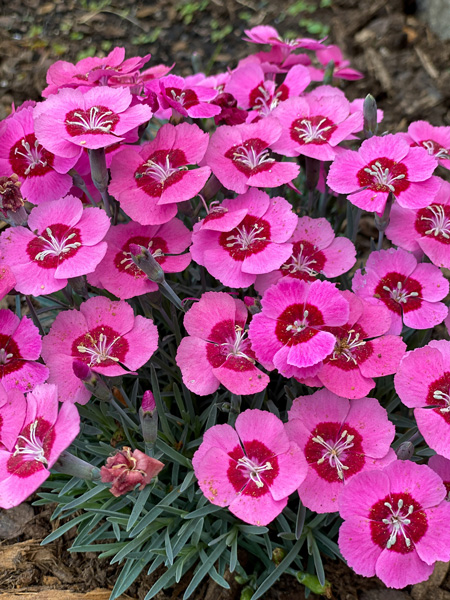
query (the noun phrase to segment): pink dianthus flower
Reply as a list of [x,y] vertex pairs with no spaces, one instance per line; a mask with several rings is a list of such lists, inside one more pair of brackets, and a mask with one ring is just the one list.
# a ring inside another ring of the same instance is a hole
[[265,25],[260,25],[244,31],[247,37],[243,37],[244,41],[247,41],[259,44],[269,44],[276,47],[278,46],[289,52],[295,49],[301,48],[311,50],[317,50],[323,48],[322,42],[309,38],[283,39],[274,27]]
[[149,88],[158,93],[158,98],[162,109],[171,109],[186,117],[197,118],[208,118],[217,115],[221,112],[221,108],[214,104],[210,103],[217,95],[217,90],[204,86],[189,83],[182,77],[174,75],[170,75],[158,80],[159,91],[155,85]]
[[295,228],[298,217],[293,213],[291,205],[283,198],[279,197],[270,198],[266,193],[252,188],[246,193],[233,199],[225,199],[222,204],[195,227],[190,250],[193,259],[199,264],[205,266],[209,273],[218,279],[225,285],[235,287],[247,287],[254,283],[258,274],[269,272],[281,266],[290,257],[293,245],[287,242]]
[[447,494],[446,500],[450,502],[450,460],[443,457],[437,454],[435,454],[429,458],[428,462],[428,466],[440,476],[446,488]]
[[246,324],[248,313],[245,304],[241,301],[221,292],[208,292],[203,294],[199,302],[193,305],[185,315],[184,324],[189,336],[182,339],[177,352],[176,361],[182,373],[183,381],[188,389],[200,395],[207,395],[216,391],[221,384],[233,393],[246,395],[262,391],[269,384],[269,377],[255,366],[255,356],[247,336]]
[[0,398],[0,423],[8,424],[6,428],[0,427],[0,507],[9,508],[19,505],[43,483],[50,475],[50,469],[64,450],[72,443],[80,430],[80,421],[77,408],[67,402],[59,411],[56,385],[42,384],[37,387],[25,397],[21,394],[2,404]]
[[298,492],[301,500],[306,507],[319,513],[334,512],[338,510],[338,498],[343,488],[356,474],[366,470],[379,469],[396,459],[395,452],[389,448],[395,437],[395,427],[388,419],[387,412],[375,398],[363,398],[351,400],[336,395],[327,390],[320,390],[311,395],[294,399],[286,428],[289,438],[297,444],[304,453],[309,466],[306,478],[299,487]]
[[193,458],[193,467],[201,490],[211,503],[223,507],[227,506],[235,516],[248,523],[259,526],[267,525],[280,514],[287,504],[288,496],[295,491],[305,478],[307,469],[306,460],[296,444],[288,439],[284,424],[274,414],[256,409],[248,409],[236,418],[235,429],[226,424],[214,426],[205,432],[202,443]]
[[426,465],[420,465],[406,460],[393,462],[381,470],[359,473],[342,489],[339,500],[339,511],[344,521],[339,532],[339,547],[348,565],[361,575],[368,577],[377,576],[389,587],[400,588],[426,580],[431,575],[435,561],[448,561],[450,557],[450,531],[448,525],[450,517],[450,504],[445,502],[446,490],[441,478]]
[[262,312],[254,316],[249,328],[249,335],[257,360],[268,369],[276,369],[285,377],[310,377],[316,375],[324,359],[334,351],[337,337],[324,328],[344,325],[349,319],[349,304],[333,284],[316,280],[310,284],[302,280],[287,278],[280,281],[266,291],[261,302]]
[[449,292],[449,283],[436,266],[425,263],[418,263],[413,254],[401,249],[392,249],[372,252],[367,261],[364,276],[359,269],[355,274],[353,280],[353,291],[362,298],[377,304],[383,304],[391,311],[392,323],[389,332],[396,335],[401,333],[403,319],[404,324],[414,329],[429,329],[442,322],[448,314],[448,309],[442,301]]
[[347,150],[337,156],[330,168],[327,181],[330,188],[337,193],[349,194],[348,200],[359,208],[382,215],[389,193],[393,194],[399,205],[405,208],[423,208],[430,204],[440,188],[440,180],[432,175],[437,165],[437,160],[422,147],[411,147],[400,134],[392,134],[380,137],[373,136],[363,142],[358,152]]
[[338,46],[334,45],[330,45],[328,46],[324,46],[316,51],[316,56],[319,62],[325,67],[332,61],[334,62],[333,77],[348,80],[358,80],[364,77],[363,73],[349,67],[351,61],[344,60],[342,52]]
[[110,222],[105,212],[98,208],[87,208],[83,210],[83,205],[80,199],[72,196],[42,204],[31,211],[28,221],[28,227],[12,227],[3,232],[0,237],[0,260],[9,266],[16,279],[16,288],[19,292],[36,296],[47,294],[63,289],[67,284],[69,278],[80,276],[93,271],[104,256],[107,248],[106,242],[101,242],[109,228]]
[[439,161],[440,165],[450,170],[450,127],[443,127],[445,126],[436,127],[425,121],[415,121],[409,125],[407,134],[405,134],[405,139],[413,146],[420,146],[426,149],[429,154]]
[[109,376],[125,375],[130,372],[125,369],[133,371],[146,363],[157,349],[158,337],[157,329],[152,320],[141,316],[135,316],[130,305],[124,301],[112,301],[105,297],[96,296],[81,304],[80,309],[60,312],[53,323],[48,335],[43,338],[42,356],[50,370],[49,382],[58,384],[58,397],[63,402],[86,404],[91,395],[82,382],[73,372],[73,361],[85,362],[94,372]]

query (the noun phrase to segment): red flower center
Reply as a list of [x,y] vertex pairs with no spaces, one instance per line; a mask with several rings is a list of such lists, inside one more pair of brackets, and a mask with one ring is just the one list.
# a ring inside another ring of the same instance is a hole
[[136,279],[141,279],[146,277],[145,273],[140,268],[136,266],[131,257],[130,246],[132,243],[147,248],[159,264],[163,264],[166,260],[164,255],[168,253],[168,249],[167,244],[163,238],[159,237],[151,238],[147,236],[134,236],[125,243],[121,251],[117,253],[114,259],[114,266],[122,273],[126,273]]
[[294,242],[292,256],[279,269],[282,274],[298,279],[309,281],[314,281],[319,272],[321,272],[326,262],[326,256],[311,243],[304,240]]
[[264,495],[269,492],[270,486],[279,474],[279,469],[278,460],[271,450],[261,442],[257,440],[244,443],[246,455],[238,445],[233,451],[229,453],[230,459],[227,473],[228,479],[235,490],[243,495],[254,497],[256,498]]
[[9,161],[11,165],[12,171],[22,178],[42,176],[51,171],[54,160],[54,154],[44,149],[38,142],[34,133],[29,133],[23,138],[16,142],[11,148],[9,155]]
[[27,255],[41,267],[45,269],[56,269],[62,262],[75,255],[82,244],[79,229],[68,226],[64,224],[51,224],[42,233],[31,240],[27,246]]
[[390,550],[404,555],[414,550],[414,546],[424,535],[428,528],[427,517],[419,503],[408,493],[394,493],[376,502],[371,508],[369,514],[372,541],[382,549]]
[[211,331],[208,338],[211,342],[207,346],[207,358],[214,369],[223,366],[229,369],[240,372],[254,369],[254,364],[255,356],[251,348],[250,342],[247,338],[247,333],[241,326],[237,324],[231,319],[227,319],[216,324]]
[[325,323],[321,311],[315,306],[307,303],[305,304],[294,304],[287,307],[278,317],[275,332],[277,338],[283,345],[294,346],[306,342],[317,334],[320,329],[316,329]]
[[258,138],[251,138],[240,144],[232,146],[225,154],[225,157],[230,159],[238,170],[243,173],[248,177],[264,171],[269,171],[276,160],[270,157],[270,151],[267,149],[268,143]]
[[98,367],[107,367],[124,361],[126,355],[129,349],[129,344],[120,334],[107,325],[100,325],[75,339],[72,345],[71,356],[88,364],[93,368]]
[[357,430],[345,423],[322,422],[315,427],[305,447],[305,455],[308,462],[321,478],[328,482],[338,482],[361,471],[365,464],[365,459],[362,444],[363,438]]
[[143,189],[150,197],[160,197],[166,188],[181,180],[187,171],[187,160],[184,151],[177,149],[171,150],[158,150],[151,155],[135,172],[134,176],[138,187]]
[[450,244],[450,206],[446,205],[434,204],[427,207],[420,209],[417,213],[415,224],[416,231],[422,236],[432,236],[432,238],[441,243],[446,245]]
[[426,405],[436,407],[433,410],[442,416],[447,423],[450,424],[450,372],[445,372],[442,376],[431,384],[429,388],[426,400]]
[[236,261],[242,262],[247,257],[253,254],[256,254],[264,250],[270,242],[270,225],[266,220],[249,215],[246,216],[240,225],[229,232],[221,232],[219,239],[219,243],[230,255]]
[[75,109],[67,113],[65,117],[65,127],[68,134],[73,137],[88,134],[94,135],[99,134],[110,134],[115,128],[120,119],[119,115],[105,106],[94,106],[86,110],[81,108]]
[[14,452],[7,461],[6,468],[8,472],[22,478],[26,478],[47,467],[48,463],[48,459],[55,437],[54,429],[50,423],[41,417],[38,417],[35,421],[26,426],[18,437]]
[[297,143],[301,145],[304,145],[312,143],[318,145],[326,144],[337,127],[329,118],[321,115],[300,118],[293,121],[290,131],[291,138]]
[[450,151],[435,141],[433,140],[424,140],[418,144],[423,147],[427,150],[430,155],[434,156],[438,159],[450,160]]
[[0,334],[0,379],[1,379],[8,374],[21,369],[24,366],[25,362],[20,353],[17,343],[9,336],[4,334]]
[[352,326],[348,325],[344,327],[334,328],[323,328],[336,336],[336,343],[335,348],[332,354],[326,358],[324,362],[329,363],[345,371],[357,369],[361,363],[365,362],[373,354],[373,347],[371,342],[364,340],[366,333],[357,323]]
[[408,172],[406,166],[402,163],[398,163],[385,157],[381,157],[372,161],[365,167],[358,171],[357,176],[360,187],[366,187],[375,192],[391,192],[397,195],[408,188],[410,184],[407,178]]
[[375,289],[375,297],[380,298],[390,310],[399,314],[405,313],[419,309],[422,304],[422,287],[420,283],[412,278],[408,278],[404,275],[396,272],[392,272],[385,275],[380,281]]
[[187,89],[183,89],[171,87],[165,88],[165,92],[168,98],[180,104],[183,108],[187,110],[193,106],[200,104],[197,94],[193,90]]

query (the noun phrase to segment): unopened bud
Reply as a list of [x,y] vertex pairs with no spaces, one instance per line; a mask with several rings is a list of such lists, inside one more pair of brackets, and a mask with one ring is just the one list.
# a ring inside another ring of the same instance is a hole
[[142,410],[144,413],[148,412],[153,413],[156,407],[156,403],[155,400],[153,393],[149,390],[148,390],[144,393],[141,406]]
[[253,315],[258,313],[261,312],[261,307],[260,300],[261,299],[252,297],[246,296],[244,298],[244,302],[250,314]]
[[139,416],[143,438],[147,448],[152,446],[155,442],[157,438],[158,426],[158,415],[156,407],[156,403],[152,392],[148,389],[144,394],[139,412]]
[[57,460],[52,467],[52,470],[61,473],[77,477],[86,480],[91,481],[100,479],[100,469],[73,455],[66,451],[62,452]]
[[274,562],[277,567],[285,557],[286,556],[286,552],[283,548],[279,547],[275,547],[272,553],[272,561]]
[[142,246],[135,244],[130,244],[129,249],[131,253],[131,257],[135,265],[145,273],[148,279],[158,284],[162,284],[165,280],[164,271],[148,249]]
[[315,594],[324,596],[329,599],[333,598],[332,597],[331,583],[325,580],[324,586],[320,583],[317,576],[306,572],[300,571],[296,573],[297,580],[306,587],[310,589]]
[[247,586],[241,591],[240,600],[251,600],[252,597],[254,593],[254,589],[252,587],[248,586]]
[[410,460],[414,454],[414,444],[410,441],[406,441],[401,444],[396,451],[397,457],[400,460]]
[[101,377],[97,374],[93,372],[87,364],[79,360],[74,360],[72,366],[75,376],[83,382],[87,390],[98,399],[103,400],[111,400],[111,391]]
[[376,135],[378,127],[377,116],[377,104],[375,98],[369,93],[364,100],[363,107],[364,124],[363,127],[364,134],[367,139],[375,135]]
[[217,178],[213,173],[201,191],[201,194],[206,202],[213,199],[221,188],[222,186],[221,182]]
[[106,164],[105,151],[104,147],[97,149],[89,149],[89,157],[91,172],[92,181],[100,193],[104,193],[107,188],[109,180],[108,172]]
[[374,219],[376,227],[380,233],[382,232],[384,233],[389,224],[390,220],[390,215],[392,206],[394,202],[394,196],[392,192],[389,192],[386,203],[383,213],[381,217],[376,213]]

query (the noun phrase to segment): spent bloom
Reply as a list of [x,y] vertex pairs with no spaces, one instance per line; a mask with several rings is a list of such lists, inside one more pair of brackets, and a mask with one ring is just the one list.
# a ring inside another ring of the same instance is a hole
[[162,462],[145,454],[136,448],[133,452],[130,447],[124,447],[113,456],[108,458],[105,465],[101,467],[100,472],[102,483],[113,483],[109,491],[116,497],[123,495],[131,491],[138,485],[140,491],[161,471],[164,466]]
[[420,465],[406,460],[393,462],[383,469],[359,473],[342,489],[339,500],[340,515],[344,520],[339,532],[339,549],[347,562],[358,574],[368,577],[377,576],[389,587],[400,588],[426,580],[431,574],[436,561],[448,561],[450,557],[450,532],[448,526],[450,515],[450,504],[445,501],[446,489],[440,477],[426,465]]
[[149,280],[146,275],[133,261],[131,256],[130,245],[134,244],[147,248],[165,273],[181,272],[189,265],[191,258],[190,253],[180,254],[189,246],[191,239],[191,233],[179,219],[175,218],[163,225],[154,225],[146,226],[133,222],[111,226],[105,238],[108,248],[104,257],[94,272],[88,275],[88,281],[91,285],[105,289],[122,300],[138,296],[158,289],[157,284]]
[[7,390],[16,389],[22,392],[31,391],[36,385],[44,383],[48,377],[49,369],[37,361],[40,356],[42,348],[42,341],[38,329],[27,316],[21,319],[10,310],[2,309],[0,313],[0,382]]
[[64,404],[59,412],[56,385],[43,384],[38,386],[25,397],[21,394],[2,402],[3,393],[0,387],[0,424],[7,426],[0,426],[0,507],[9,508],[19,505],[43,483],[50,475],[50,469],[64,450],[71,444],[79,432],[80,420],[76,407],[68,403]]
[[429,123],[425,121],[415,121],[409,125],[407,134],[403,134],[406,140],[413,146],[420,146],[426,149],[429,154],[438,160],[440,165],[450,170],[450,127],[441,126],[439,127],[433,126]]
[[436,158],[432,156],[422,147],[411,147],[400,134],[392,134],[380,137],[373,137],[364,141],[358,151],[347,150],[339,154],[331,166],[328,176],[327,183],[332,190],[341,194],[348,194],[348,200],[359,208],[382,215],[389,195],[393,194],[399,205],[405,208],[423,208],[430,204],[440,187],[440,180],[432,176],[437,164]]
[[281,278],[286,277],[301,279],[310,282],[314,281],[320,273],[329,278],[337,277],[348,271],[354,264],[356,260],[356,250],[352,242],[344,237],[336,238],[333,229],[328,221],[324,218],[315,219],[305,216],[299,218],[296,229],[289,241],[293,244],[292,254],[286,262],[277,270],[267,274],[259,275],[256,280],[255,287],[260,294],[264,293],[270,286],[278,282]]
[[68,195],[63,198],[42,204],[31,211],[28,220],[28,227],[12,227],[3,232],[0,237],[0,264],[7,264],[16,278],[16,291],[37,296],[54,292],[63,289],[67,284],[69,278],[80,276],[93,271],[104,256],[107,248],[106,243],[102,241],[111,223],[103,210],[91,207],[84,209],[81,199]]
[[293,402],[286,428],[289,438],[303,450],[308,464],[307,476],[298,489],[299,496],[304,505],[310,509],[320,513],[338,511],[338,498],[343,488],[356,474],[366,470],[379,469],[396,459],[395,452],[389,448],[395,436],[395,427],[389,420],[386,411],[375,398],[363,398],[351,400],[336,395],[327,390],[320,390],[311,395],[298,397]]
[[220,292],[208,292],[203,294],[199,302],[194,304],[185,315],[184,324],[189,336],[182,339],[177,352],[176,361],[182,373],[183,381],[188,389],[200,395],[207,395],[216,391],[220,384],[235,394],[250,394],[261,391],[269,384],[269,377],[255,366],[255,356],[247,335],[246,323],[248,315],[246,306],[241,300],[235,299],[228,294]]
[[262,312],[254,316],[249,328],[249,335],[257,360],[268,369],[276,369],[285,377],[310,377],[316,375],[324,359],[333,352],[336,344],[336,336],[325,329],[329,327],[345,325],[349,317],[349,305],[347,300],[343,297],[334,284],[317,280],[310,284],[302,280],[285,278],[267,290],[261,302]]
[[80,361],[88,364],[92,371],[108,376],[124,375],[139,368],[148,361],[157,348],[158,342],[158,332],[152,320],[138,315],[135,318],[132,307],[124,301],[112,301],[105,297],[96,296],[81,304],[80,309],[60,312],[53,323],[49,333],[43,340],[42,356],[50,370],[49,382],[58,384],[58,394],[61,401],[71,403],[76,402],[84,404],[89,400],[90,396],[83,383],[73,372],[73,361]]
[[396,392],[403,403],[410,408],[414,408],[414,414],[418,427],[426,442],[430,447],[445,458],[450,459],[450,342],[445,340],[432,340],[427,346],[415,349],[405,355],[401,362],[394,380]]
[[439,268],[431,264],[423,263],[418,264],[414,255],[402,249],[392,249],[372,252],[367,261],[364,276],[359,269],[355,274],[353,280],[353,291],[362,298],[377,304],[383,304],[391,311],[392,323],[389,333],[400,334],[402,327],[402,318],[404,324],[413,329],[429,329],[442,322],[448,314],[448,309],[442,301],[449,292],[449,282],[442,274]]
[[127,147],[113,157],[111,165],[111,182],[108,190],[119,202],[124,211],[134,220],[144,225],[164,224],[177,214],[177,203],[193,198],[204,186],[211,172],[210,168],[205,166],[197,169],[188,169],[188,165],[195,165],[203,158],[208,144],[208,136],[195,124],[183,123],[177,126],[166,124],[160,128],[154,140],[139,147]]
[[248,523],[259,526],[263,526],[269,523],[280,514],[287,504],[288,496],[296,490],[305,478],[307,467],[305,459],[297,445],[289,440],[283,424],[274,414],[256,409],[249,409],[238,415],[234,428],[227,424],[213,426],[205,432],[202,443],[193,458],[193,467],[201,490],[211,503],[223,507],[227,506],[235,516]]
[[418,209],[407,209],[395,204],[391,207],[390,222],[386,230],[386,236],[396,245],[406,250],[416,253],[423,253],[438,267],[450,268],[450,183],[441,179],[441,186],[437,194],[428,206]]
[[284,198],[278,197],[270,198],[268,194],[260,190],[250,189],[249,191],[233,199],[225,199],[218,208],[210,212],[208,216],[195,226],[190,251],[193,259],[199,264],[205,266],[209,273],[226,285],[236,287],[247,287],[254,283],[258,274],[266,273],[278,268],[288,259],[292,251],[292,244],[287,243],[295,228],[298,218],[292,210],[292,206]]

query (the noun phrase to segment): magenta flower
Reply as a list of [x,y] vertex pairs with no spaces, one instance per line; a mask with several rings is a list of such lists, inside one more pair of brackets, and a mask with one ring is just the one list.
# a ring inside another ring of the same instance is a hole
[[399,397],[404,404],[410,408],[415,408],[414,413],[418,427],[427,444],[439,454],[450,459],[450,342],[445,340],[432,340],[427,346],[413,350],[405,355],[401,362],[394,380],[395,388]]
[[268,147],[274,144],[281,134],[281,127],[276,119],[268,117],[257,122],[258,123],[219,127],[212,135],[203,162],[208,165],[219,180],[225,187],[238,193],[244,193],[248,190],[248,186],[257,187],[277,187],[296,178],[299,172],[299,166],[292,162],[279,162],[271,156]]
[[323,48],[322,42],[308,38],[283,39],[275,28],[264,25],[260,25],[248,30],[243,30],[247,37],[243,37],[244,41],[247,41],[259,44],[269,44],[272,46],[278,46],[289,51],[300,48],[311,50],[317,50]]
[[184,324],[189,336],[182,339],[177,352],[176,361],[182,373],[183,381],[187,388],[199,395],[208,395],[216,391],[220,384],[235,394],[246,395],[262,391],[269,384],[269,377],[255,366],[255,356],[247,336],[246,324],[248,313],[245,304],[225,293],[217,292],[208,292],[203,294],[199,302],[193,305],[185,315]]
[[159,86],[159,99],[162,109],[171,109],[186,117],[197,118],[208,118],[219,114],[222,109],[218,106],[210,103],[217,95],[217,91],[208,87],[188,83],[186,80],[181,77],[173,75],[170,75],[158,80]]
[[45,383],[50,371],[42,364],[37,362],[41,354],[42,342],[38,329],[28,317],[19,318],[12,311],[4,309],[0,312],[0,381],[7,390],[16,389],[25,392],[33,390],[37,384]]
[[25,199],[34,204],[58,199],[68,193],[72,185],[72,179],[68,172],[75,165],[76,159],[57,156],[45,149],[37,140],[34,132],[33,113],[33,106],[18,111],[2,122],[2,127],[0,131],[0,175],[8,176],[15,172],[21,184],[21,192]]
[[0,437],[3,449],[0,444],[0,507],[9,508],[19,505],[43,483],[50,475],[50,470],[63,450],[69,446],[78,434],[80,427],[80,421],[77,409],[73,405],[64,404],[58,414],[57,388],[53,385],[43,384],[38,386],[24,398],[15,397],[13,402],[0,405],[0,423],[7,423],[7,430],[0,429]]
[[78,89],[64,88],[35,107],[34,113],[36,137],[45,149],[59,156],[67,158],[79,158],[84,148],[93,149],[103,148],[123,140],[126,133],[149,120],[153,114],[151,110],[146,104],[136,104],[130,107],[133,96],[127,88],[112,88],[101,86],[90,89],[84,93]]
[[235,430],[228,424],[216,425],[205,432],[202,443],[193,458],[193,467],[201,490],[211,503],[223,507],[227,506],[235,516],[248,523],[259,526],[267,525],[280,514],[287,504],[288,496],[295,491],[305,478],[307,469],[305,458],[295,443],[289,441],[283,422],[271,413],[255,409],[249,409],[240,414],[236,419]]
[[437,194],[429,205],[420,209],[407,209],[395,204],[391,207],[390,222],[386,230],[386,236],[395,244],[406,250],[426,254],[434,265],[438,267],[450,268],[450,184],[441,179],[441,186]]
[[347,563],[356,573],[368,577],[376,575],[389,587],[400,588],[426,580],[431,575],[435,561],[448,561],[450,556],[450,532],[448,526],[450,515],[450,504],[445,502],[446,490],[440,477],[428,467],[408,461],[395,461],[381,470],[359,473],[342,489],[339,500],[340,514],[345,520],[340,529],[339,538],[339,547]]
[[212,212],[196,226],[192,239],[193,243],[190,249],[192,257],[198,264],[205,266],[211,275],[219,280],[225,285],[235,287],[247,287],[254,283],[258,274],[269,272],[280,267],[291,255],[293,245],[286,242],[293,232],[298,219],[289,203],[281,197],[270,198],[265,192],[253,189],[233,199],[225,199],[219,209]]
[[327,389],[336,394],[350,399],[363,398],[376,386],[373,378],[394,374],[406,350],[406,345],[400,336],[392,335],[384,335],[391,327],[391,318],[389,310],[385,306],[370,304],[348,291],[343,291],[342,295],[348,300],[350,308],[350,315],[348,323],[341,327],[330,327],[325,329],[336,336],[336,343],[333,353],[324,359],[323,363],[315,378],[306,379],[304,383],[312,387],[324,385]]
[[401,134],[381,136],[364,140],[358,152],[347,150],[338,156],[331,166],[327,181],[330,188],[337,193],[349,194],[348,199],[351,203],[363,209],[381,215],[384,210],[389,193],[394,195],[399,205],[405,208],[423,208],[430,204],[440,188],[440,180],[432,175],[437,165],[436,159],[423,148],[410,147]]
[[319,96],[311,94],[301,98],[291,98],[281,103],[272,113],[280,122],[282,126],[281,136],[271,146],[274,151],[286,156],[297,156],[301,154],[313,158],[324,161],[334,160],[336,156],[336,146],[354,132],[360,129],[361,113],[351,113],[349,101],[337,91],[332,95]]
[[288,260],[276,271],[258,276],[255,283],[256,290],[262,295],[271,285],[277,283],[282,277],[290,277],[304,280],[310,282],[314,281],[320,273],[329,278],[336,277],[348,271],[354,264],[356,260],[356,250],[351,241],[343,237],[336,238],[330,223],[324,218],[315,219],[305,216],[299,218],[297,226],[290,240],[293,245],[293,251]]
[[446,488],[447,494],[446,500],[450,502],[450,460],[436,454],[430,457],[428,461],[428,466],[440,476]]
[[111,182],[108,190],[120,203],[124,211],[134,220],[144,225],[154,225],[168,222],[177,214],[176,203],[191,199],[203,188],[211,172],[210,168],[205,166],[197,169],[188,169],[188,165],[198,164],[204,155],[210,138],[198,126],[183,123],[177,126],[166,124],[159,129],[155,140],[145,144],[141,148],[135,147],[126,148],[113,157],[111,165]]
[[349,304],[333,284],[316,280],[310,284],[302,280],[287,278],[267,290],[261,302],[262,311],[253,317],[249,330],[249,335],[257,360],[268,369],[276,369],[285,377],[310,377],[316,375],[324,359],[333,352],[336,344],[336,337],[324,328],[343,325],[349,320]]
[[396,335],[401,334],[402,324],[402,318],[405,325],[414,329],[429,329],[442,322],[448,314],[448,308],[441,302],[449,292],[449,283],[438,268],[433,265],[424,263],[419,264],[412,254],[403,249],[392,249],[372,252],[367,261],[365,268],[365,276],[359,269],[355,274],[353,280],[353,291],[362,298],[377,304],[384,304],[391,311],[392,323],[389,332]]
[[43,338],[42,356],[50,370],[49,382],[58,384],[59,401],[84,404],[89,400],[90,396],[82,381],[76,377],[73,371],[73,361],[85,362],[95,372],[108,376],[124,375],[139,368],[148,361],[157,348],[158,342],[158,332],[152,320],[139,316],[135,317],[131,306],[124,301],[112,301],[105,297],[96,296],[81,304],[79,311],[75,310],[65,311],[58,314],[48,335]]
[[33,209],[28,220],[29,229],[24,227],[9,228],[0,235],[0,259],[8,264],[16,280],[16,290],[24,294],[31,294],[37,296],[54,292],[63,289],[67,284],[69,278],[76,277],[93,271],[106,253],[107,245],[102,240],[109,228],[110,222],[104,211],[98,208],[84,208],[81,200],[73,196],[66,197],[52,202],[47,202]]
[[130,249],[131,243],[147,248],[166,273],[183,271],[189,264],[191,260],[190,254],[181,254],[189,245],[191,241],[191,233],[181,221],[176,218],[161,226],[143,226],[133,222],[118,225],[110,228],[105,238],[108,248],[103,260],[99,264],[94,273],[88,274],[88,280],[91,285],[105,289],[122,300],[158,290],[157,284],[149,280],[143,271],[132,261]]
[[412,146],[420,146],[426,149],[429,154],[438,160],[440,165],[450,170],[450,127],[436,127],[425,121],[415,121],[409,125],[408,132],[405,138]]
[[333,60],[334,64],[333,77],[348,80],[358,80],[364,77],[362,73],[349,67],[351,61],[345,60],[344,61],[342,52],[338,46],[334,45],[327,46],[324,46],[316,51],[316,56],[319,62],[325,67]]
[[343,488],[356,474],[366,470],[379,469],[396,459],[395,452],[389,448],[395,436],[395,428],[388,418],[387,412],[375,398],[362,398],[350,401],[327,390],[320,390],[311,395],[296,398],[289,413],[289,421],[286,426],[288,437],[297,444],[304,453],[309,466],[306,478],[299,487],[298,492],[301,500],[306,507],[319,513],[334,512],[338,510],[338,498]]

